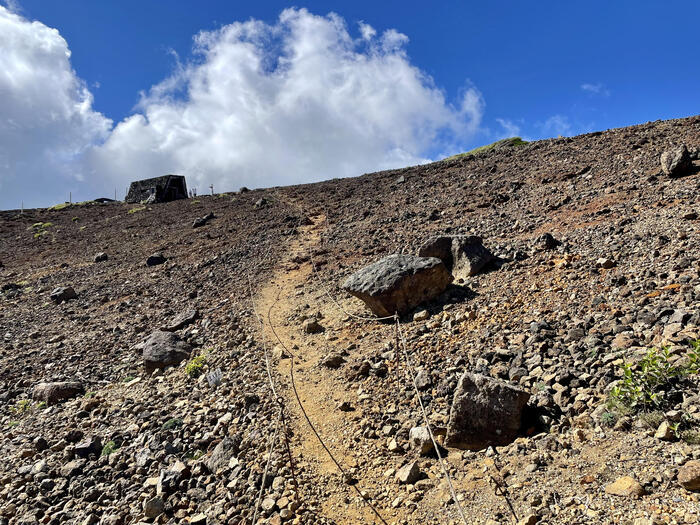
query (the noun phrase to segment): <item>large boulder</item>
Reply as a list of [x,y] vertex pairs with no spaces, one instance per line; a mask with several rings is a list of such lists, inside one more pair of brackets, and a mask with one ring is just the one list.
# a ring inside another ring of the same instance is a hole
[[528,392],[503,381],[477,374],[465,372],[460,379],[453,400],[444,445],[463,449],[478,450],[493,445],[505,445],[515,439],[521,426],[523,409],[531,396]]
[[136,345],[136,349],[141,349],[146,373],[150,373],[157,369],[176,365],[189,357],[191,350],[191,346],[172,332],[160,331],[155,331],[144,341],[138,345]]
[[693,169],[692,160],[689,151],[685,145],[681,145],[681,146],[665,151],[661,154],[660,161],[663,173],[672,177],[680,177],[689,174]]
[[84,393],[84,387],[80,382],[66,381],[56,382],[40,383],[35,386],[32,393],[33,400],[42,401],[50,405],[58,403]]
[[443,292],[452,280],[452,276],[440,259],[397,254],[389,256],[354,273],[343,283],[342,288],[352,295],[362,300],[373,313],[380,317],[390,316],[397,312],[402,315],[424,302],[433,299]]
[[494,259],[493,254],[483,246],[481,238],[477,236],[463,236],[440,236],[426,242],[419,250],[418,255],[422,257],[435,257],[441,259],[448,270],[458,279],[463,279],[477,274],[489,263]]

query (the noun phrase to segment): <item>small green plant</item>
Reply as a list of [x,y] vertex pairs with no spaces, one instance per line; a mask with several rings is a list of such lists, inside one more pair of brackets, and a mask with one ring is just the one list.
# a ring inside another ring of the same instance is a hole
[[84,395],[83,397],[86,399],[88,399],[92,398],[97,394],[93,391],[87,391]]
[[617,421],[618,417],[615,413],[610,411],[607,411],[602,414],[600,418],[602,423],[606,426],[609,427],[613,427]]
[[185,372],[188,376],[192,378],[196,378],[200,376],[203,372],[204,367],[207,361],[206,355],[200,355],[195,357],[188,362],[185,367]]
[[162,429],[165,430],[173,430],[182,427],[183,423],[182,419],[178,418],[171,418],[163,424]]
[[72,218],[73,223],[74,222],[78,222],[79,221],[79,217],[76,216]]
[[78,229],[81,231],[85,230],[87,227],[88,226],[82,226]]
[[610,409],[623,413],[652,413],[665,410],[680,398],[683,386],[691,375],[696,375],[700,369],[700,354],[699,345],[697,341],[691,343],[691,347],[685,358],[673,362],[673,356],[668,348],[657,349],[653,348],[649,349],[642,359],[637,364],[625,363],[621,365],[622,377],[610,392],[608,399],[608,405]]
[[135,379],[135,377],[131,375],[126,375],[122,380],[123,383],[127,383]]
[[119,448],[114,441],[110,440],[104,445],[101,452],[101,456],[108,456],[113,453]]
[[37,409],[41,410],[47,407],[47,403],[44,401],[42,401],[38,403],[36,407]]
[[128,210],[128,213],[131,214],[137,213],[147,209],[146,206],[141,206],[143,207],[135,207]]
[[196,449],[194,450],[189,450],[185,455],[188,459],[193,460],[197,460],[204,456],[204,452],[202,450]]
[[509,147],[515,147],[525,145],[529,142],[523,140],[519,137],[513,137],[509,138],[503,139],[487,145],[481,146],[466,152],[449,157],[444,160],[452,160],[464,157],[473,156],[484,153],[496,148]]
[[22,414],[28,412],[31,408],[31,401],[28,399],[20,399],[11,410],[17,414]]
[[196,199],[194,200],[192,200],[191,203],[193,205],[199,204],[200,202],[200,200]]
[[67,202],[63,203],[61,203],[48,208],[48,210],[53,211],[58,211],[71,207],[71,203]]
[[11,421],[7,423],[8,427],[12,428],[16,427],[20,425],[20,422],[18,421]]

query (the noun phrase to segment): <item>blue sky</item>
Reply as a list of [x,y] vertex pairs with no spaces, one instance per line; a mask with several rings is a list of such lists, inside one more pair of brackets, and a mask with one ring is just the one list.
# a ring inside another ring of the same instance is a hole
[[[136,170],[184,171],[196,186],[213,182],[226,191],[257,180],[263,185],[303,182],[430,160],[517,133],[531,140],[698,114],[700,75],[697,64],[697,22],[700,16],[700,2],[591,1],[583,3],[561,2],[308,2],[304,3],[207,1],[138,1],[21,0],[6,4],[16,17],[9,19],[18,36],[0,44],[23,47],[23,38],[36,47],[52,35],[35,36],[36,25],[57,30],[71,56],[58,75],[70,70],[86,91],[68,104],[90,104],[79,116],[81,124],[68,145],[49,141],[51,133],[65,134],[58,125],[45,129],[33,121],[24,126],[36,133],[41,151],[5,152],[5,175],[0,170],[0,186],[8,195],[0,207],[10,207],[26,190],[20,185],[48,167],[35,165],[34,158],[51,159],[67,186],[88,198],[91,192],[111,193],[106,188],[126,186],[116,172]],[[331,46],[338,54],[310,60],[317,69],[294,63],[299,75],[271,87],[265,74],[236,83],[246,72],[239,59],[253,40],[258,58],[285,56],[264,46],[316,46],[314,23],[333,40],[345,31],[353,41]],[[325,106],[314,89],[325,82],[329,59],[333,75],[342,76],[342,93],[362,85],[361,94],[346,107],[337,101]],[[397,84],[402,103],[381,114],[387,104],[378,99],[339,126],[327,120],[354,112],[366,99],[380,96],[370,90],[393,90]],[[293,89],[300,90],[287,105],[275,106],[275,116],[245,119],[237,115],[241,104],[248,110],[285,96]],[[221,144],[211,145],[212,136],[240,151],[279,152],[280,164],[258,167],[254,156],[222,152]],[[190,146],[199,140],[207,154],[194,165],[176,156],[173,144]],[[295,157],[284,147],[302,126],[304,138],[293,146],[300,160],[286,176],[275,175]],[[374,119],[378,111],[381,117],[411,130],[409,134],[395,134]],[[58,188],[48,188],[36,199],[25,199],[38,205],[52,199],[61,201]],[[227,89],[197,92],[198,80],[205,77],[208,84],[221,82]],[[0,104],[0,117],[13,122],[25,118]],[[241,38],[231,24],[253,20],[265,26],[248,26]],[[202,122],[234,119],[232,125],[206,130]],[[204,31],[205,52],[193,52],[193,38]],[[303,114],[279,119],[291,106]],[[249,90],[274,90],[271,100],[266,92],[250,97]],[[360,72],[352,70],[362,60],[372,63]],[[322,122],[320,137],[310,132],[316,122]],[[32,67],[41,67],[35,58],[25,58]],[[366,163],[352,162],[366,152]],[[283,10],[296,7],[283,21]],[[238,71],[226,77],[217,76],[223,71]],[[318,151],[327,149],[332,153],[320,158]],[[386,138],[381,148],[368,147]],[[219,101],[215,97],[233,97],[234,101]],[[294,33],[299,24],[310,29]],[[138,149],[147,142],[148,152]],[[346,159],[340,151],[351,150]]]

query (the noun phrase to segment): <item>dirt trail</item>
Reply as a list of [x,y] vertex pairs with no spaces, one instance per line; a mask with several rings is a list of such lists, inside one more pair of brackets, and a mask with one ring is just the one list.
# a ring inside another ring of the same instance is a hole
[[[353,436],[359,431],[363,413],[362,407],[353,402],[353,412],[342,412],[337,408],[340,403],[356,397],[336,370],[332,372],[321,366],[320,362],[330,349],[348,341],[347,334],[342,334],[343,314],[330,301],[321,301],[320,293],[311,291],[313,281],[312,266],[308,258],[308,251],[318,246],[325,221],[325,216],[312,216],[313,225],[300,227],[300,235],[289,245],[288,256],[269,284],[260,291],[256,300],[256,308],[265,321],[265,336],[270,348],[275,348],[279,339],[296,355],[294,376],[298,395],[309,418],[336,459],[346,471],[358,478],[358,488],[371,496],[384,489],[386,465],[376,465],[375,472],[358,474],[357,468],[363,461],[352,448]],[[337,523],[379,523],[378,519],[350,486],[343,482],[341,474],[306,422],[291,386],[290,375],[291,359],[280,359],[276,365],[278,379],[284,386],[286,403],[292,415],[295,461],[313,472],[327,492],[320,515]],[[311,315],[320,312],[323,317],[321,323],[332,336],[303,334],[300,321],[289,319],[299,311]],[[385,519],[397,517],[397,510],[378,509]]]

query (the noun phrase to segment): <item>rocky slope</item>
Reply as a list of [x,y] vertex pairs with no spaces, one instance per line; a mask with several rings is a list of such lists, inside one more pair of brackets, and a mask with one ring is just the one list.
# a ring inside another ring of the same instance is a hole
[[[416,253],[427,238],[445,234],[479,235],[498,260],[484,271],[450,286],[438,299],[401,318],[401,328],[433,430],[441,443],[458,379],[467,371],[505,380],[530,392],[527,423],[514,443],[475,451],[443,449],[457,496],[468,523],[698,523],[695,482],[698,478],[700,408],[695,373],[686,372],[692,342],[700,337],[700,265],[698,261],[698,161],[676,177],[662,172],[660,156],[677,145],[700,148],[700,116],[492,150],[433,164],[308,185],[218,195],[154,205],[88,204],[61,209],[0,212],[0,412],[2,463],[0,467],[0,523],[250,523],[254,515],[263,523],[462,523],[436,457],[411,446],[409,432],[424,423],[393,324],[355,318],[368,315],[362,304],[339,287],[357,269],[392,253]],[[684,373],[673,378],[663,401],[639,410],[608,403],[623,363],[637,362],[662,345],[670,350],[659,362]],[[170,329],[188,356],[178,364],[146,374],[141,343],[159,329]],[[64,401],[35,390],[38,384],[59,381],[81,383]],[[71,286],[78,298],[58,302],[50,297],[55,288]],[[147,258],[159,251],[166,262],[148,267]],[[210,212],[216,217],[193,229],[193,220]],[[338,466],[318,441],[319,434]],[[221,381],[207,374],[220,369]]]

